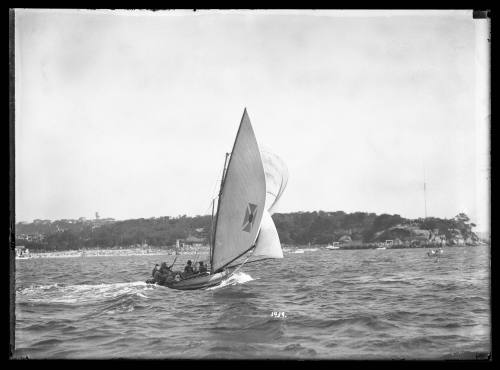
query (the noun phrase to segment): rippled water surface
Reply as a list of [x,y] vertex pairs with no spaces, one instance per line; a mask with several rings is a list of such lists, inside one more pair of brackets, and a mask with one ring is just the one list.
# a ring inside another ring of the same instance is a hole
[[[448,248],[439,260],[427,256],[425,249],[375,250],[306,250],[302,253],[286,253],[284,259],[244,266],[226,286],[204,291],[178,291],[144,283],[156,262],[171,261],[171,256],[128,256],[16,260],[16,357],[43,358],[207,358],[416,359],[446,358],[490,352],[490,268],[489,245],[472,248]],[[191,256],[180,256],[177,262],[181,266]]]

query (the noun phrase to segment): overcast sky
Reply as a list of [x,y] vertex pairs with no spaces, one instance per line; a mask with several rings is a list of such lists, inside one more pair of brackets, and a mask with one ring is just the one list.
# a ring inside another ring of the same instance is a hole
[[485,33],[478,34],[478,21],[472,19],[472,11],[406,12],[270,12],[167,11],[163,12],[48,10],[17,10],[16,23],[16,221],[86,217],[92,219],[97,210],[101,217],[126,218],[207,214],[221,172],[225,153],[231,150],[243,110],[246,106],[259,144],[271,149],[288,164],[290,179],[277,211],[356,211],[397,214],[409,218],[424,217],[424,171],[427,184],[427,215],[450,218],[463,211],[477,223],[479,231],[488,229],[489,183],[487,81],[484,52]]

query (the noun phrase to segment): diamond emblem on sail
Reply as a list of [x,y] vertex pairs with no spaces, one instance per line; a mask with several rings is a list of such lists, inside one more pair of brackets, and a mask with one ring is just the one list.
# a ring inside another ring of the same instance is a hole
[[253,226],[257,205],[250,203],[249,203],[246,210],[244,220],[242,225],[243,229],[243,231],[250,232]]

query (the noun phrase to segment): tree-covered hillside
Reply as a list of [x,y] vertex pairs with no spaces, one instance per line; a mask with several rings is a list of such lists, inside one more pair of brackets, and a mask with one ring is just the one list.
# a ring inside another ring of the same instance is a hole
[[[356,241],[364,243],[380,242],[389,239],[406,241],[425,240],[432,241],[436,240],[450,242],[464,240],[478,241],[477,237],[472,231],[474,225],[465,214],[461,213],[452,219],[442,219],[430,217],[425,219],[410,220],[397,215],[366,213],[362,212],[346,213],[341,211],[331,212],[309,212],[277,213],[272,216],[277,228],[282,243],[294,245],[315,244],[327,244],[336,241]],[[186,217],[188,216],[132,219],[123,221],[105,220],[36,220],[32,223],[16,223],[16,244],[25,246],[34,250],[63,250],[67,249],[124,247],[140,244],[147,244],[151,246],[173,246],[177,239],[185,239],[189,237],[202,238],[208,245],[211,223],[211,216],[205,216]]]

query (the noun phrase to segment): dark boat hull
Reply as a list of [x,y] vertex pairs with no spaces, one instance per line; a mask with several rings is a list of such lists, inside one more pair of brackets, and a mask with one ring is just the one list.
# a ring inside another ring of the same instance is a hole
[[219,273],[211,274],[207,273],[203,274],[198,274],[187,277],[182,279],[178,281],[174,280],[161,282],[154,279],[148,279],[145,283],[155,283],[159,285],[165,286],[172,289],[183,290],[193,290],[204,289],[215,286],[219,285],[225,278],[229,277],[230,273],[226,270]]

